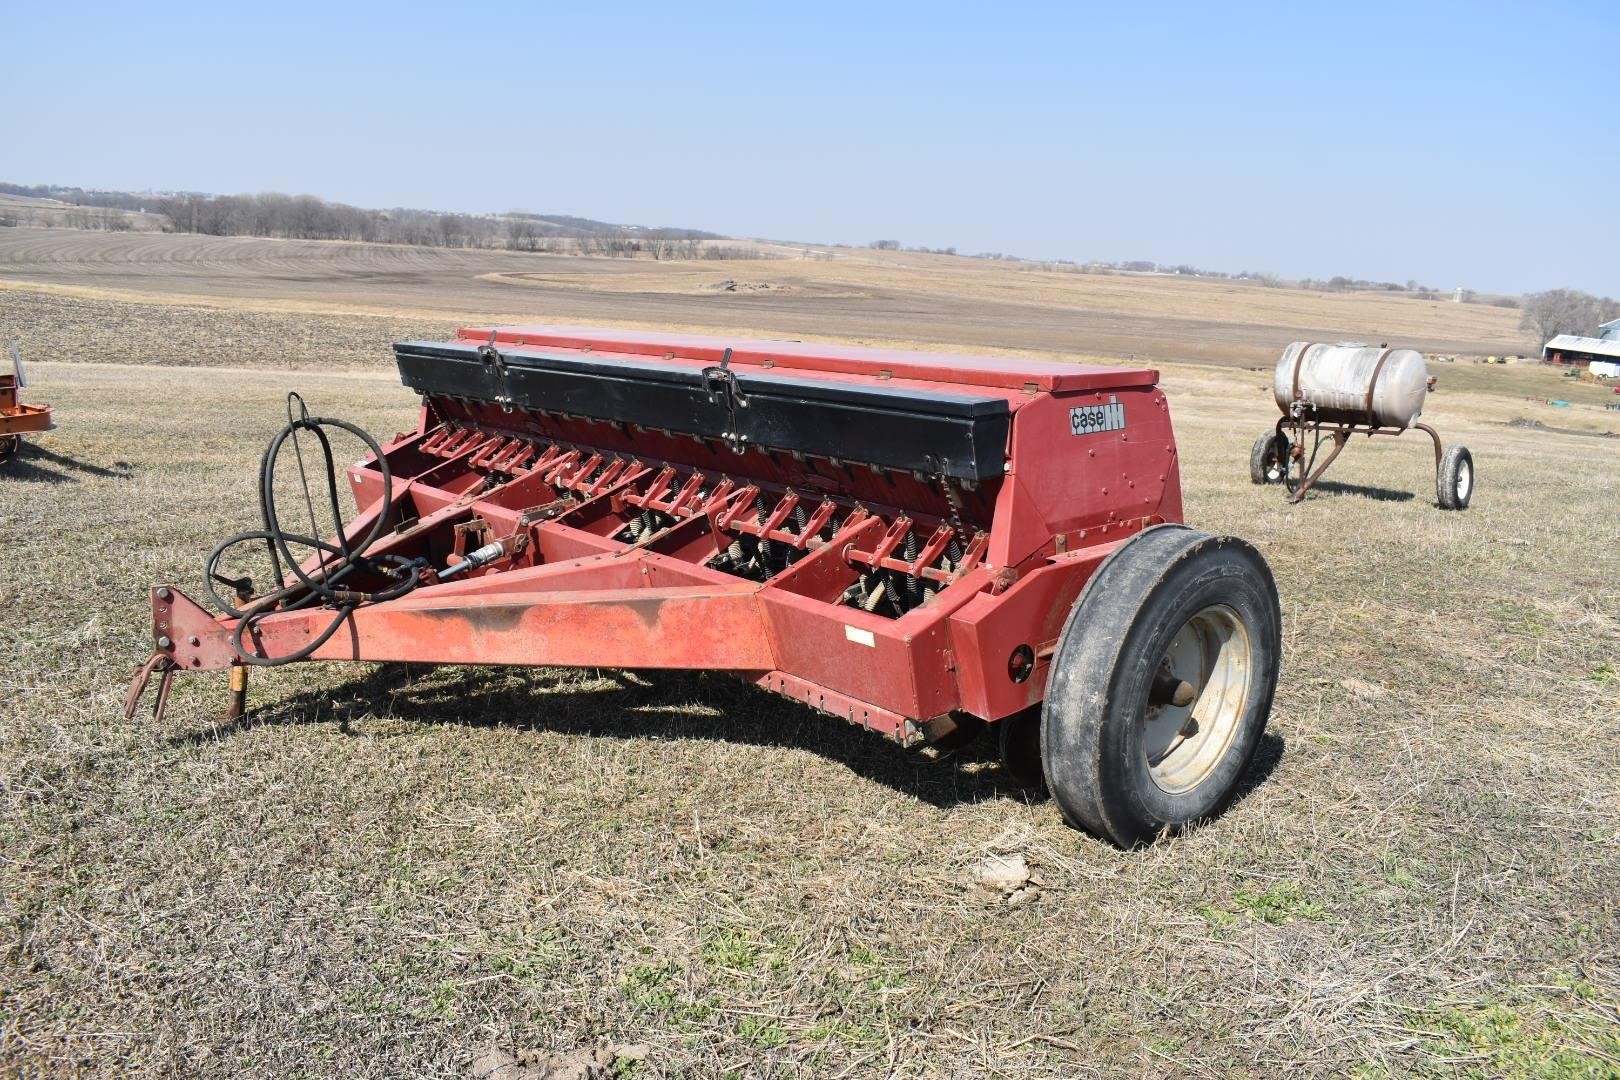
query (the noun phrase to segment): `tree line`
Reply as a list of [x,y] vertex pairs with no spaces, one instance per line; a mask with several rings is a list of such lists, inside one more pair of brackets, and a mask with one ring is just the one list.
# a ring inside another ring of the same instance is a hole
[[139,211],[150,204],[152,197],[126,192],[102,191],[92,191],[76,187],[55,185],[26,185],[4,182],[0,182],[0,193],[36,198],[52,199],[77,206]]
[[[536,251],[569,251],[612,256],[651,255],[654,259],[713,257],[702,241],[722,238],[717,234],[689,229],[622,226],[569,215],[551,216],[518,211],[501,214],[475,215],[404,208],[366,209],[307,195],[276,193],[222,195],[182,192],[158,194],[94,191],[69,187],[0,183],[0,192],[54,200],[75,206],[161,213],[175,231],[217,236],[248,236],[286,239],[363,241],[454,248],[502,248]],[[747,257],[738,249],[727,252],[733,257]]]
[[703,240],[718,237],[698,230],[618,226],[572,217],[559,220],[518,211],[502,215],[474,215],[409,209],[371,210],[323,200],[312,195],[265,194],[222,196],[179,194],[158,199],[157,209],[170,219],[176,230],[211,235],[236,235],[298,239],[335,239],[456,248],[507,248],[517,250],[580,250],[586,253],[614,255],[653,254],[655,258],[696,257]]

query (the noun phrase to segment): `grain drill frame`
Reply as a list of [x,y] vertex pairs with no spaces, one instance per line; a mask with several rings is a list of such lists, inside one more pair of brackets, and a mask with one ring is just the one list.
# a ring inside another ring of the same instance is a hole
[[[154,674],[161,713],[175,672],[229,670],[234,712],[244,708],[247,669],[305,659],[721,670],[904,744],[961,738],[992,722],[1013,775],[1049,785],[1069,821],[1128,846],[1214,814],[1230,797],[1263,731],[1277,677],[1281,614],[1269,568],[1249,544],[1183,527],[1179,463],[1167,402],[1153,370],[569,327],[471,327],[449,343],[405,342],[394,348],[403,383],[422,396],[418,423],[347,470],[360,513],[323,544],[281,530],[274,505],[276,463],[286,440],[351,426],[298,412],[267,453],[261,475],[264,527],[226,540],[209,560],[207,583],[225,613],[215,616],[170,584],[151,590],[154,652],[130,689],[130,714]],[[267,593],[222,572],[222,552],[237,544],[264,545],[287,570]]]

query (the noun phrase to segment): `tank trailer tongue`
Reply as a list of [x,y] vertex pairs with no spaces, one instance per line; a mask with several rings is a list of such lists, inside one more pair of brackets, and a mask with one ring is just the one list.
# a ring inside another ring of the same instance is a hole
[[[1298,503],[1338,457],[1353,434],[1398,435],[1412,427],[1426,433],[1434,444],[1437,504],[1442,509],[1466,509],[1472,497],[1475,475],[1471,453],[1460,444],[1444,450],[1438,432],[1417,420],[1435,383],[1420,352],[1352,343],[1329,344],[1294,342],[1286,347],[1274,370],[1273,396],[1282,415],[1274,426],[1256,437],[1250,456],[1250,478],[1256,484],[1284,483],[1291,503]],[[1332,444],[1326,458],[1316,463],[1325,436]]]
[[[232,716],[245,709],[248,668],[321,660],[721,670],[904,744],[960,741],[992,726],[1007,770],[1021,783],[1047,785],[1068,821],[1128,847],[1216,814],[1233,793],[1265,726],[1278,673],[1281,613],[1269,568],[1249,544],[1183,526],[1178,457],[1167,403],[1154,370],[572,327],[472,327],[448,342],[403,342],[394,347],[402,382],[422,399],[417,428],[381,445],[347,422],[310,415],[296,396],[261,465],[262,526],[225,539],[207,559],[203,582],[220,613],[211,613],[170,584],[152,589],[154,652],[130,687],[130,715],[154,675],[160,714],[178,672],[230,671]],[[278,473],[303,482],[301,507],[330,507],[334,533],[323,540],[289,531],[275,506]],[[265,592],[222,569],[240,544],[268,553],[276,579]],[[363,440],[369,452],[340,479],[330,440],[341,431]],[[340,482],[361,509],[343,521]]]

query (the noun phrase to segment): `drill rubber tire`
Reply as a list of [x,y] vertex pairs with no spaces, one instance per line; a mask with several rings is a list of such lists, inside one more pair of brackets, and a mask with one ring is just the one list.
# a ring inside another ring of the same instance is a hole
[[1466,447],[1455,445],[1448,449],[1443,456],[1437,472],[1437,501],[1440,508],[1450,510],[1467,509],[1475,486],[1475,472],[1472,457]]
[[1278,434],[1273,428],[1258,435],[1251,450],[1250,467],[1250,476],[1252,484],[1263,485],[1283,482],[1286,478],[1288,466],[1289,440],[1285,435]]
[[[1218,814],[1231,799],[1260,742],[1272,704],[1281,654],[1281,611],[1274,579],[1263,557],[1251,545],[1232,537],[1214,537],[1179,525],[1150,528],[1127,542],[1099,567],[1068,616],[1055,653],[1042,714],[1041,757],[1048,788],[1068,822],[1129,849]],[[1168,791],[1155,777],[1169,750],[1150,766],[1146,747],[1150,726],[1149,696],[1153,683],[1191,628],[1218,610],[1242,641],[1239,664],[1226,662],[1228,644],[1196,649],[1215,669],[1244,674],[1235,697],[1220,689],[1213,709],[1196,699],[1185,715],[1201,708],[1217,717],[1205,734],[1183,740],[1206,769],[1184,788]]]
[[19,451],[21,443],[21,435],[10,435],[8,436],[0,436],[0,464],[4,464]]
[[1042,706],[1037,705],[1004,718],[995,724],[998,740],[998,747],[1004,773],[1016,786],[1027,790],[1040,790],[1044,785],[1044,772],[1041,753]]

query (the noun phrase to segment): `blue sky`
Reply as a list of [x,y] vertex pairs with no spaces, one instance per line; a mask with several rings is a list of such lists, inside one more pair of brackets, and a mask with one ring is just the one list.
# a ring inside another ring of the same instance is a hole
[[12,44],[0,73],[0,179],[136,189],[309,192],[353,204],[488,212],[516,208],[824,243],[878,240],[1045,258],[1136,259],[1317,277],[1340,275],[1515,292],[1562,286],[1620,294],[1620,3],[1522,4],[763,5],[401,4],[381,5],[11,5],[0,24]]

